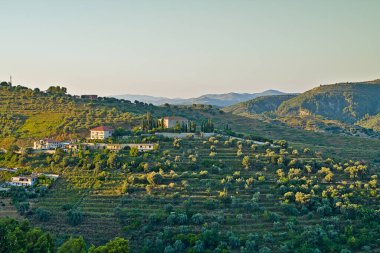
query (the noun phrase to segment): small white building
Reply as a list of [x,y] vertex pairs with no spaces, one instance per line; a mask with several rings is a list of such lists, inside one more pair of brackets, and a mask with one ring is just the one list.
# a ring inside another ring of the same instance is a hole
[[11,182],[9,182],[10,185],[15,186],[32,186],[37,183],[38,180],[37,175],[31,174],[33,175],[25,176],[21,176],[13,177],[11,178]]
[[146,143],[141,143],[139,144],[126,144],[131,148],[136,148],[140,151],[144,152],[146,151],[150,151],[154,150],[155,145],[159,145],[158,144]]
[[114,131],[113,129],[106,126],[99,126],[101,127],[97,127],[90,130],[91,134],[91,135],[90,139],[97,140],[95,139],[103,140],[108,138],[111,137]]
[[36,150],[51,150],[59,148],[63,148],[69,143],[63,142],[61,142],[50,138],[46,138],[38,141],[35,141],[34,144],[33,149]]
[[168,116],[161,119],[163,129],[164,128],[174,128],[178,123],[180,127],[181,126],[184,125],[189,126],[189,120],[183,117],[172,116]]

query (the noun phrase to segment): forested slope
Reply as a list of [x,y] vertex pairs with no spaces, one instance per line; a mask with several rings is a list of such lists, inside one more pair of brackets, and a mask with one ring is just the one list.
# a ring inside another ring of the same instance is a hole
[[251,100],[226,107],[223,110],[226,112],[230,112],[234,114],[242,114],[246,113],[253,114],[260,114],[262,113],[276,111],[277,109],[283,102],[295,97],[297,96],[295,95],[292,94],[288,95],[279,95],[259,97]]
[[367,114],[374,115],[380,112],[380,101],[379,97],[380,91],[380,80],[375,80],[375,81],[352,83],[342,83],[330,85],[322,85],[285,102],[280,105],[277,112],[281,115],[288,115],[311,114],[320,115],[328,119],[333,119],[342,121],[348,123],[353,123],[363,118]]

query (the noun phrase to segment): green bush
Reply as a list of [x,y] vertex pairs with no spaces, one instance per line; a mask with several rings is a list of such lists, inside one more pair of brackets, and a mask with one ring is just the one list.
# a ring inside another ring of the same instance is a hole
[[81,211],[77,209],[71,209],[67,214],[67,220],[68,224],[72,225],[73,226],[79,225],[84,219],[84,213]]
[[50,218],[52,214],[51,212],[43,208],[37,208],[36,211],[36,215],[38,220],[42,222],[48,221]]

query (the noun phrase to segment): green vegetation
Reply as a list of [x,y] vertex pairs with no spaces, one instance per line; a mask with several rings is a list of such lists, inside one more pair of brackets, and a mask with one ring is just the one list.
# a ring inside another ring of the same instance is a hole
[[380,110],[380,101],[377,96],[380,92],[380,80],[376,80],[371,82],[351,83],[343,83],[331,85],[322,85],[298,96],[292,99],[286,101],[281,104],[278,109],[278,113],[281,115],[294,114],[298,115],[299,113],[320,115],[328,119],[334,119],[349,123],[353,123],[363,118],[366,114],[373,115],[377,114]]
[[[23,213],[33,224],[49,232],[61,242],[71,236],[75,238],[62,245],[66,251],[73,247],[83,248],[83,243],[98,245],[104,244],[116,237],[128,239],[132,252],[202,252],[206,251],[267,252],[309,252],[317,248],[322,252],[340,252],[345,249],[354,252],[365,249],[379,250],[379,216],[378,173],[375,167],[360,162],[326,159],[306,148],[296,149],[283,140],[259,145],[252,141],[226,137],[220,135],[204,139],[187,138],[180,141],[160,138],[160,149],[147,153],[139,153],[132,155],[127,150],[116,153],[105,150],[89,150],[77,153],[39,154],[27,154],[23,166],[29,170],[59,173],[63,176],[42,194],[38,188],[33,189],[37,194],[24,196],[21,201],[29,204],[29,211]],[[8,160],[19,166],[20,154],[12,154]],[[93,246],[88,252],[100,252],[104,246]],[[116,162],[108,162],[111,155]]]
[[[166,105],[162,107],[110,98],[86,99],[69,96],[63,87],[53,87],[46,92],[3,84],[0,88],[1,104],[0,123],[3,128],[1,145],[7,148],[7,152],[0,153],[0,168],[18,167],[17,171],[0,171],[1,185],[15,176],[41,172],[59,174],[60,178],[56,182],[41,174],[35,187],[12,187],[0,193],[0,217],[10,214],[8,203],[12,204],[18,220],[26,218],[31,222],[0,219],[0,252],[183,252],[294,252],[298,253],[315,252],[375,252],[380,250],[380,202],[378,176],[380,140],[307,131],[290,127],[281,123],[274,123],[273,112],[266,112],[267,118],[258,118],[253,115],[239,116],[209,107]],[[51,136],[59,139],[87,137],[89,128],[100,125],[109,125],[117,129],[115,136],[107,141],[114,143],[152,142],[158,144],[153,151],[141,152],[136,148],[126,149],[116,152],[105,149],[81,149],[65,152],[58,148],[53,154],[32,152],[24,149],[36,138]],[[159,127],[158,117],[177,114],[191,120],[190,127],[176,126],[175,131],[215,131],[216,135],[206,138],[190,136],[183,138],[164,138],[153,134]]]
[[380,132],[380,113],[373,116],[365,115],[363,119],[360,120],[357,124],[362,127],[375,130],[375,131]]
[[224,108],[223,111],[246,117],[253,117],[257,119],[279,125],[287,125],[294,128],[298,128],[310,131],[374,138],[379,139],[380,135],[376,132],[379,128],[377,115],[380,111],[380,103],[377,97],[378,92],[380,92],[380,80],[370,82],[337,84],[331,85],[323,85],[298,95],[269,96],[255,99]]
[[66,88],[57,86],[49,88],[45,93],[37,89],[32,90],[22,86],[13,86],[0,85],[0,126],[2,130],[0,134],[1,139],[0,143],[0,147],[8,149],[13,144],[23,147],[30,146],[34,140],[49,137],[54,137],[59,140],[82,138],[88,137],[90,128],[102,125],[108,125],[121,130],[130,130],[141,125],[145,130],[153,128],[155,122],[146,119],[147,115],[157,118],[170,115],[185,116],[191,120],[200,122],[207,119],[202,114],[210,111],[215,113],[211,107],[202,107],[196,108],[191,106],[185,107],[167,105],[162,107],[157,107],[150,104],[146,104],[136,101],[134,102],[112,98],[83,99],[66,94]]
[[282,103],[297,96],[298,95],[275,95],[273,96],[267,96],[255,98],[255,99],[240,103],[230,106],[223,108],[224,111],[239,115],[244,114],[260,114],[268,112],[275,112],[281,104]]
[[105,245],[97,247],[92,245],[89,249],[82,237],[76,238],[70,238],[59,247],[51,234],[44,232],[39,228],[32,227],[28,221],[23,221],[19,222],[13,219],[7,218],[0,218],[0,252],[9,253],[27,252],[34,253],[88,253],[112,253],[110,252],[127,253],[129,252],[129,242],[121,238],[116,238]]

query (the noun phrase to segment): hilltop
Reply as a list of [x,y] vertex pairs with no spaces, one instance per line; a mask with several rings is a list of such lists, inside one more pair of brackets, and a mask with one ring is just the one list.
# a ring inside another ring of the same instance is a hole
[[311,114],[323,116],[327,119],[337,120],[348,123],[353,123],[363,118],[366,114],[370,115],[374,115],[380,112],[380,101],[379,97],[380,91],[380,79],[377,80],[364,82],[350,83],[341,83],[329,85],[321,85],[321,86],[308,91],[282,103],[279,107],[277,111],[279,115],[307,115]]
[[246,113],[251,114],[259,114],[267,112],[275,112],[277,109],[283,102],[293,98],[297,96],[298,95],[292,94],[286,94],[286,95],[264,96],[260,97],[244,102],[243,102],[236,104],[223,108],[224,111],[236,114],[242,114]]
[[211,109],[207,107],[174,107],[163,106],[159,107],[141,102],[132,102],[127,100],[104,97],[80,97],[67,94],[66,88],[57,86],[51,87],[46,91],[42,91],[21,86],[9,86],[5,83],[0,84],[0,126],[1,130],[0,135],[1,139],[0,143],[0,147],[5,148],[12,144],[17,144],[21,146],[30,145],[34,140],[47,137],[53,137],[59,140],[68,139],[85,138],[89,133],[88,129],[101,125],[106,125],[116,128],[131,129],[136,126],[140,125],[142,117],[148,112],[157,117],[169,115],[185,116],[191,119],[202,119],[201,111],[206,112]]

